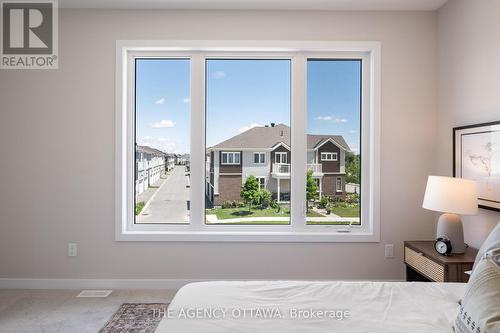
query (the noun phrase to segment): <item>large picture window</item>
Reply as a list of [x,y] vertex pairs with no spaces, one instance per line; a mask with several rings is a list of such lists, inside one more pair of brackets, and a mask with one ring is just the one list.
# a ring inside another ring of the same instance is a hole
[[243,43],[238,46],[221,42],[204,42],[124,42],[117,42],[117,131],[116,240],[215,241],[377,241],[379,237],[378,199],[379,173],[379,43],[356,43],[313,42],[291,43]]

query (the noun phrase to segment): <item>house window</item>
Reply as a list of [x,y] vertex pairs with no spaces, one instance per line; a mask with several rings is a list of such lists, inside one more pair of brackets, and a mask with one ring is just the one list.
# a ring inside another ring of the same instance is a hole
[[[281,226],[290,224],[290,205],[284,202],[290,197],[292,179],[285,177],[273,179],[269,188],[271,194],[266,193],[264,198],[256,192],[265,187],[265,178],[275,175],[272,171],[277,166],[264,167],[266,151],[271,152],[275,146],[290,146],[291,130],[290,126],[291,106],[291,63],[289,59],[225,59],[217,57],[213,59],[209,58],[205,60],[205,80],[206,100],[205,104],[206,134],[206,151],[222,150],[222,164],[230,164],[231,155],[225,156],[224,150],[242,150],[241,168],[231,170],[227,168],[216,169],[208,187],[213,187],[216,194],[211,202],[206,202],[206,224],[218,229],[227,225],[258,225]],[[286,153],[279,153],[275,163],[287,163]],[[247,173],[259,176],[244,177]],[[261,220],[264,216],[273,218],[268,220]],[[262,100],[267,105],[272,105],[272,109],[262,104]]]
[[276,152],[275,155],[275,163],[278,163],[287,164],[287,153],[285,152]]
[[337,177],[336,180],[336,192],[343,192],[342,182],[342,178],[341,177]]
[[135,121],[134,145],[136,153],[135,168],[136,168],[134,206],[134,224],[189,224],[190,198],[189,177],[186,177],[184,167],[176,166],[171,175],[167,176],[167,168],[166,161],[171,153],[185,154],[189,157],[190,149],[190,106],[184,102],[190,96],[190,59],[162,59],[138,57],[134,59],[135,71],[135,105],[133,114]]
[[222,163],[220,164],[227,165],[239,165],[240,163],[240,152],[223,152],[221,153],[222,159]]
[[265,164],[265,153],[254,153],[254,164]]
[[[315,156],[319,153],[319,165],[309,167],[309,169],[317,170],[317,174],[322,174],[321,193],[317,196],[310,192],[310,205],[320,208],[325,205],[325,200],[320,203],[315,199],[320,196],[327,197],[333,214],[323,219],[321,223],[333,225],[346,224],[362,228],[363,217],[360,197],[355,193],[346,193],[346,197],[340,197],[336,194],[344,192],[342,176],[349,182],[359,186],[364,175],[360,151],[363,128],[361,124],[363,83],[362,71],[364,59],[345,59],[309,58],[307,62],[307,74],[308,78],[307,95],[307,126],[308,142],[307,153]],[[306,218],[307,224],[317,225],[317,218]],[[339,110],[334,113],[325,110]],[[333,161],[339,163],[322,163]]]
[[259,183],[259,189],[265,189],[266,185],[265,180],[266,182],[266,178],[264,177],[260,177],[258,176],[256,177]]
[[337,161],[338,159],[337,152],[322,152],[321,155],[321,161]]
[[[116,64],[116,224],[115,233],[117,241],[221,241],[294,242],[379,241],[379,218],[380,44],[376,42],[331,42],[179,41],[117,41]],[[321,209],[304,209],[316,205],[318,196],[333,197],[346,183],[354,183],[358,191],[357,195],[345,194],[350,199],[337,207],[333,199],[331,205],[333,214],[321,214]],[[175,156],[174,166],[166,166],[167,156]],[[274,160],[264,168],[266,153]],[[253,193],[264,188],[272,192]],[[321,163],[331,159],[339,163]],[[239,167],[221,167],[227,164]],[[341,226],[347,222],[353,227]]]

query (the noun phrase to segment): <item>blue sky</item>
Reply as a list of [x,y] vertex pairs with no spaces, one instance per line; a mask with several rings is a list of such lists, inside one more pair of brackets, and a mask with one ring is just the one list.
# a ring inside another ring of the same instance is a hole
[[[286,60],[207,60],[207,145],[211,146],[255,126],[262,126],[272,122],[290,125],[290,62]],[[162,60],[144,59],[137,60],[136,119],[136,138],[138,143],[152,146],[169,152],[184,153],[189,151],[189,60]],[[308,133],[342,135],[354,151],[359,150],[360,66],[359,61],[308,61]]]

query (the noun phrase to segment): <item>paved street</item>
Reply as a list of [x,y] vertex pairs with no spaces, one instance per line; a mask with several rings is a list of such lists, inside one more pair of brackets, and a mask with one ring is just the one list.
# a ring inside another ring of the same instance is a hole
[[189,182],[184,166],[175,166],[174,170],[167,180],[165,181],[147,203],[143,210],[136,218],[137,223],[176,223],[189,222],[189,195],[190,191],[188,186]]

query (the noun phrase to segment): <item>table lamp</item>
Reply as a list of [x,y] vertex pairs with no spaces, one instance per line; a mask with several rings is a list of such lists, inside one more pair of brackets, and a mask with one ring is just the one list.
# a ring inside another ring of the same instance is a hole
[[423,203],[423,208],[434,211],[443,212],[438,221],[436,237],[445,237],[451,242],[451,253],[464,253],[467,246],[464,242],[463,226],[460,217],[456,214],[467,215],[474,215],[478,213],[477,190],[477,186],[475,181],[459,178],[432,176],[429,175]]

